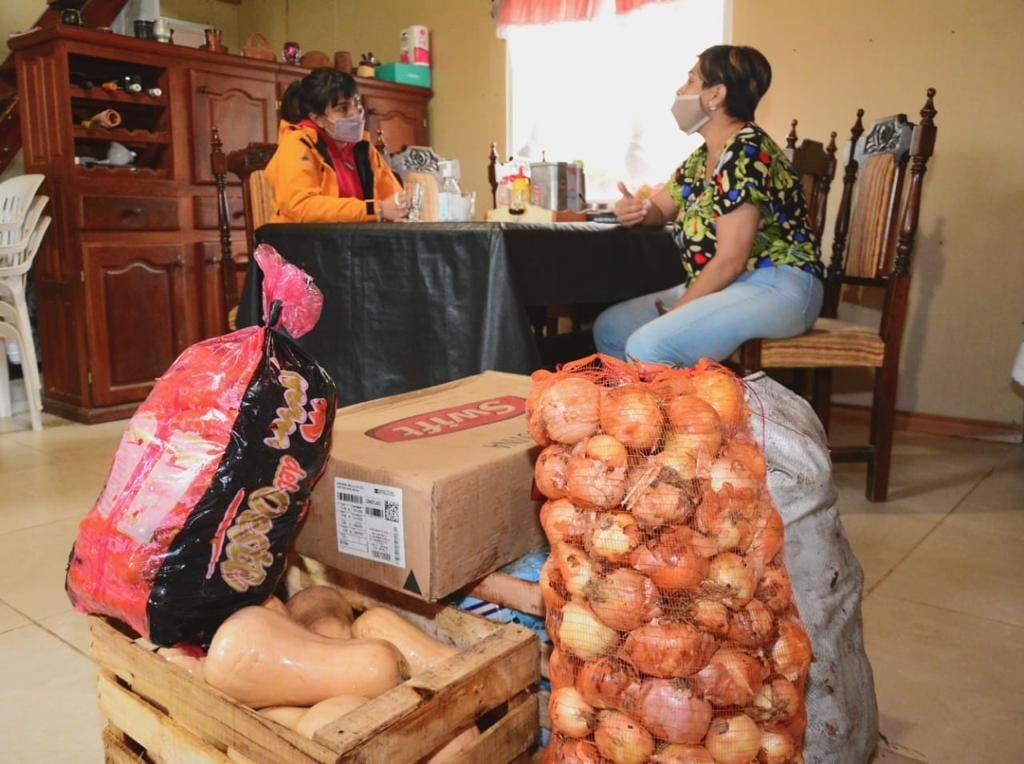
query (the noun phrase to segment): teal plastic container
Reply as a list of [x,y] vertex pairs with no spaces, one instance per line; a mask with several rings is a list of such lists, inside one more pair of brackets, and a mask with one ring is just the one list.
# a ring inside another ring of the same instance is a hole
[[379,65],[375,70],[375,75],[377,79],[427,88],[431,88],[431,71],[430,66],[416,65],[398,62]]

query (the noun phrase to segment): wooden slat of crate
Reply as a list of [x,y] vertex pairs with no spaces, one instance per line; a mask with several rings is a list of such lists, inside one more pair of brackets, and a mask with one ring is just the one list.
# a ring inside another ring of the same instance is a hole
[[538,735],[538,706],[537,695],[529,692],[518,695],[510,702],[507,713],[500,721],[485,731],[478,741],[460,755],[459,760],[470,764],[474,762],[510,762],[534,749]]
[[413,678],[402,685],[353,710],[340,720],[317,731],[313,739],[355,762],[370,764],[388,764],[405,758],[414,761],[431,753],[484,713],[524,690],[538,679],[539,650],[536,638],[518,626],[492,624],[497,628],[494,633],[436,667]]
[[[98,677],[97,687],[99,708],[106,720],[141,746],[145,748],[149,757],[157,762],[169,762],[185,764],[229,764],[229,760],[224,753],[180,726],[160,710],[154,707],[134,693],[119,685],[113,675],[101,670]],[[121,741],[121,747],[131,752]]]
[[122,733],[114,727],[109,722],[102,732],[102,740],[104,748],[104,758],[105,764],[139,764],[140,758],[124,741]]

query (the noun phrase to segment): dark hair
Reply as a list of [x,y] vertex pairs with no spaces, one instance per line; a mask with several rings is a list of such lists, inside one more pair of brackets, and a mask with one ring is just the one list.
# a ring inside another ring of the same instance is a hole
[[290,84],[282,97],[280,117],[284,120],[296,124],[311,114],[323,115],[329,106],[336,106],[341,100],[353,98],[358,92],[357,83],[352,76],[339,70],[327,67],[322,67],[313,70],[302,79]]
[[747,46],[715,45],[706,49],[698,57],[698,71],[706,87],[721,84],[727,88],[725,103],[727,112],[738,119],[753,121],[756,107],[770,85],[772,76],[770,65],[764,55],[754,48]]

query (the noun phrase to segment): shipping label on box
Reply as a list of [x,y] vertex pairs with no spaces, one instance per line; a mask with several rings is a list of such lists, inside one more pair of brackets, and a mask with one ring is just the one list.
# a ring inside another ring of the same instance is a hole
[[526,430],[524,412],[530,377],[496,372],[487,372],[455,382],[340,409],[335,420],[331,455],[324,479],[318,483],[306,521],[296,540],[296,551],[340,570],[433,601],[466,586],[545,542],[538,520],[539,505],[531,497],[534,461],[539,450]]

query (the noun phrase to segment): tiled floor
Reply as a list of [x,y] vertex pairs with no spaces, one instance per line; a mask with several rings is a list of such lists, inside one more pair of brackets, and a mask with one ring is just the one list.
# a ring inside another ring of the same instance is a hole
[[[844,524],[865,570],[869,592],[864,608],[866,639],[876,678],[882,733],[896,750],[902,746],[935,764],[1024,762],[1024,446],[909,434],[899,435],[890,503],[873,506],[863,498],[863,467],[840,465],[836,475]],[[83,618],[73,613],[62,588],[65,563],[80,518],[97,496],[124,422],[85,427],[47,416],[42,434],[24,430],[22,420],[0,420],[0,662],[7,678],[0,686],[0,742],[3,762],[101,762],[100,719],[94,700],[94,681]],[[880,752],[877,762],[895,760],[890,753]]]

